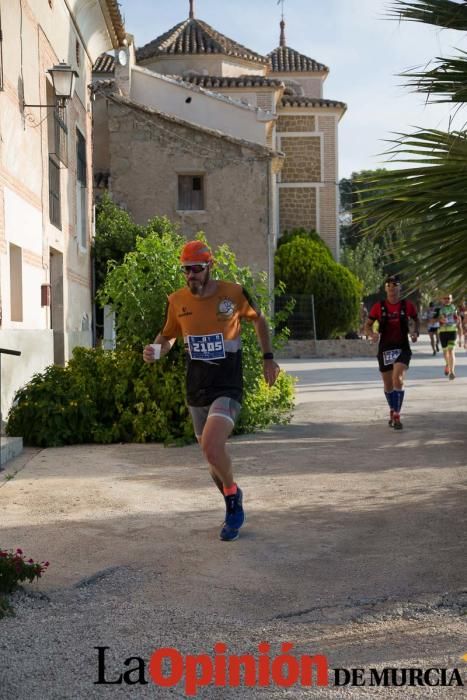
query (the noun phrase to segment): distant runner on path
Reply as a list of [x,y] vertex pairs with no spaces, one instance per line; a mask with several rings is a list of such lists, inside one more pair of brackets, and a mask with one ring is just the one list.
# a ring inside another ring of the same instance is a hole
[[178,336],[184,339],[187,363],[187,400],[197,439],[209,464],[212,478],[225,498],[226,516],[220,535],[220,540],[231,541],[237,539],[244,520],[241,490],[234,481],[231,460],[226,450],[226,442],[232,431],[241,409],[243,382],[240,320],[244,318],[253,322],[263,354],[265,380],[271,387],[275,382],[280,370],[274,359],[269,330],[266,319],[240,284],[211,279],[211,271],[214,261],[209,247],[200,240],[187,242],[182,251],[180,261],[188,285],[169,295],[164,328],[157,336],[153,345],[147,345],[143,352],[143,360],[150,363],[169,352]]
[[444,374],[451,380],[455,380],[455,352],[457,336],[457,332],[462,333],[460,322],[460,318],[456,307],[453,303],[451,294],[447,293],[441,298],[441,304],[436,313],[435,317],[440,323],[439,333],[440,341],[443,351],[445,363]]
[[429,336],[432,349],[434,356],[439,350],[439,321],[436,317],[438,309],[435,304],[432,300],[429,304],[427,319],[427,331]]
[[[364,333],[374,342],[379,342],[378,353],[378,360],[379,368],[383,382],[386,399],[390,409],[389,426],[399,431],[403,427],[400,419],[400,415],[405,392],[404,387],[405,374],[409,366],[412,353],[409,342],[409,318],[414,320],[414,328],[411,334],[411,342],[416,342],[419,336],[419,322],[417,309],[410,300],[400,299],[401,287],[399,275],[389,275],[385,281],[386,299],[375,303],[370,310]],[[378,332],[373,331],[373,324],[378,321]]]

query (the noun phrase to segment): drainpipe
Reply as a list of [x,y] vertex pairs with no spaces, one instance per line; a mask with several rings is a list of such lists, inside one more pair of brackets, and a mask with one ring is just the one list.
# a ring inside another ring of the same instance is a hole
[[0,7],[0,90],[1,92],[4,88],[3,71],[3,35],[2,31],[1,12],[1,5]]
[[275,237],[274,225],[273,186],[273,174],[272,159],[269,159],[268,164],[268,225],[269,257],[269,288],[271,293],[274,288],[274,259]]
[[268,290],[271,298],[270,307],[270,312],[272,316],[274,312],[274,300],[273,296],[274,286],[274,256],[276,244],[276,227],[275,216],[274,177],[273,158],[266,160],[267,166],[267,185],[268,207],[268,216],[267,221],[268,233]]

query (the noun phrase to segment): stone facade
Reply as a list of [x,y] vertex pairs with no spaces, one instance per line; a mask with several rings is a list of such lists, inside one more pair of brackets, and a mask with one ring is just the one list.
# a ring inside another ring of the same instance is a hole
[[323,186],[320,191],[320,200],[318,229],[321,236],[332,251],[336,250],[336,258],[339,253],[339,236],[337,216],[339,198],[338,185],[337,128],[337,120],[335,116],[328,116],[320,115],[318,121],[319,130],[323,135]]
[[[320,183],[322,166],[321,159],[321,141],[320,136],[310,136],[306,134],[316,129],[316,119],[314,115],[305,114],[301,115],[280,115],[278,119],[278,132],[279,148],[285,155],[285,161],[280,175],[279,196],[279,210],[280,232],[302,227],[319,231],[318,204],[318,192],[316,187],[298,187],[283,186],[294,183],[302,185],[310,183]],[[300,137],[283,135],[292,132],[301,132],[305,134]]]
[[[269,240],[269,206],[268,191],[272,177],[272,153],[265,148],[224,137],[144,108],[140,108],[127,101],[113,99],[108,102],[109,149],[113,199],[128,210],[137,223],[143,224],[156,215],[166,216],[180,225],[181,232],[189,239],[202,229],[213,247],[226,243],[236,252],[239,263],[260,271],[271,271],[273,246]],[[194,172],[203,178],[205,204],[203,210],[183,211],[178,209],[178,176]],[[144,177],[135,177],[135,173],[144,173]]]
[[[119,154],[116,142],[111,156],[112,166],[101,168],[110,174],[110,188],[141,220],[162,211],[181,224],[182,231],[189,237],[201,227],[213,241],[222,236],[228,242],[234,241],[233,250],[241,256],[246,248],[253,253],[253,266],[257,267],[261,258],[263,227],[268,219],[269,266],[261,268],[273,274],[271,260],[278,238],[284,230],[301,227],[317,230],[337,259],[339,252],[337,217],[337,124],[345,111],[344,103],[323,99],[323,84],[329,72],[328,67],[286,46],[282,23],[280,47],[263,57],[221,35],[222,43],[213,47],[211,34],[202,21],[190,15],[190,20],[179,24],[136,51],[130,45],[129,60],[125,68],[116,65],[113,94],[127,97],[136,106],[150,108],[205,130],[216,130],[220,139],[226,138],[226,153],[230,151],[229,136],[269,148],[271,162],[280,151],[284,156],[282,172],[276,177],[266,178],[267,185],[262,191],[265,201],[260,199],[258,188],[264,180],[255,183],[256,166],[238,168],[238,173],[227,171],[217,143],[211,158],[200,159],[181,147],[181,141],[172,145],[173,160],[162,158],[161,165],[169,164],[157,177],[151,167],[158,188],[152,196],[134,192],[139,188],[151,189],[149,181],[139,185],[136,178],[128,182],[129,190],[116,192],[117,182],[123,183],[121,173],[114,174],[114,163],[122,163],[127,155]],[[173,205],[175,197],[173,170],[175,163],[178,169],[198,168],[206,179],[206,206],[203,211],[179,212]],[[198,134],[194,139],[196,145],[203,137]],[[244,148],[242,158],[251,159]],[[144,134],[138,134],[134,140],[144,139]],[[241,171],[241,178],[233,184]]]
[[279,115],[277,122],[277,133],[292,132],[314,132],[316,129],[316,120],[314,115],[310,115]]
[[280,149],[285,153],[285,160],[283,168],[281,172],[281,183],[304,183],[315,182],[317,183],[321,181],[321,145],[319,137],[308,137],[304,136],[299,138],[295,137],[282,137],[280,141]]
[[290,231],[295,228],[306,227],[304,228],[316,230],[317,226],[317,217],[316,213],[317,199],[317,191],[315,187],[281,187],[279,197],[281,231]]

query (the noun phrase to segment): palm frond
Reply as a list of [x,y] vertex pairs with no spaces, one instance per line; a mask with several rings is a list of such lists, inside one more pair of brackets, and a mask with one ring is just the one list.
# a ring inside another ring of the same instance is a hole
[[452,0],[414,0],[410,1],[402,0],[392,0],[392,7],[390,6],[387,15],[392,18],[414,21],[425,23],[440,27],[467,31],[467,4],[465,1],[459,2]]
[[365,234],[380,237],[391,227],[404,224],[403,245],[399,247],[399,262],[412,281],[421,279],[425,282],[446,285],[454,291],[461,291],[467,288],[467,266],[465,260],[467,245],[467,134],[463,132],[444,132],[436,130],[425,130],[410,135],[400,134],[392,141],[393,145],[387,153],[395,162],[412,163],[413,167],[380,171],[371,178],[360,180],[358,189],[359,201],[356,208],[356,221],[365,226]]
[[[408,87],[412,88],[417,92],[429,94],[429,102],[453,102],[460,103],[467,102],[467,52],[460,51],[461,56],[458,58],[435,58],[437,64],[435,68],[418,72],[413,70],[404,72],[398,75],[405,78],[410,78],[406,83]],[[438,97],[444,95],[444,98],[435,99],[433,96]]]

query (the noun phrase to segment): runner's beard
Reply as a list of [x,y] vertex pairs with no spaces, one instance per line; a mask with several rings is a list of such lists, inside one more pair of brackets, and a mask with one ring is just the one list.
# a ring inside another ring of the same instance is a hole
[[195,279],[187,280],[187,284],[189,287],[192,294],[197,295],[201,295],[210,278],[210,272],[208,268],[204,280]]

